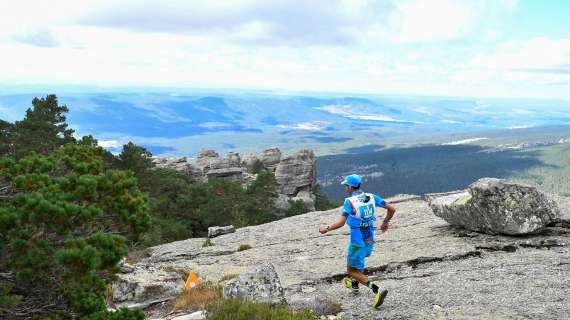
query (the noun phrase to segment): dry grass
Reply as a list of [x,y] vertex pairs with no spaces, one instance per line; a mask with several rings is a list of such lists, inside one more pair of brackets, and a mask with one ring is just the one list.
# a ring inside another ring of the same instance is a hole
[[221,284],[222,283],[232,279],[236,278],[239,274],[235,273],[230,273],[225,275],[220,279]]
[[201,310],[205,309],[207,304],[217,300],[222,300],[222,291],[220,287],[205,283],[196,288],[189,290],[185,290],[176,300],[174,309],[178,311],[183,310]]

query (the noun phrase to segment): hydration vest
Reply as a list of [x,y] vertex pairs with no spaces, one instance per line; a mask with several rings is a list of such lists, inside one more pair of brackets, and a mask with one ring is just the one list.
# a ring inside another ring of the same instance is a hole
[[366,193],[362,193],[357,195],[351,196],[348,200],[353,211],[348,215],[347,224],[351,227],[365,227],[372,226],[376,218],[376,205],[375,200],[373,194]]

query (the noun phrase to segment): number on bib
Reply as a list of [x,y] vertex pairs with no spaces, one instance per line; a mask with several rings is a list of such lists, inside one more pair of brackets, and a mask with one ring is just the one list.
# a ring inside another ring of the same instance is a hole
[[367,205],[363,205],[359,207],[359,212],[361,216],[362,219],[367,219],[371,218],[374,214],[374,206],[371,204]]

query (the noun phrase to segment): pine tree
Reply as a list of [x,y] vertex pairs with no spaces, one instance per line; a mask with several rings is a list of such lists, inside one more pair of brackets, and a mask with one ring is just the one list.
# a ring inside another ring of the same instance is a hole
[[14,154],[17,158],[22,158],[34,152],[44,155],[47,155],[67,143],[74,142],[73,130],[68,128],[66,121],[66,113],[70,112],[66,105],[60,106],[56,96],[52,94],[40,99],[34,98],[32,102],[32,107],[27,110],[24,120],[15,122],[13,141],[15,147]]
[[[33,153],[20,160],[5,158],[0,161],[0,179],[9,182],[16,194],[4,196],[0,202],[0,269],[7,269],[16,275],[15,286],[20,295],[24,295],[24,299],[10,310],[0,310],[0,317],[12,317],[27,310],[46,315],[56,314],[74,317],[92,315],[91,319],[110,319],[114,316],[107,313],[105,302],[108,280],[117,270],[117,264],[127,253],[127,242],[136,240],[150,227],[150,218],[147,212],[147,197],[138,190],[136,178],[129,171],[103,170],[102,148],[75,144],[68,144],[47,157]],[[43,307],[29,306],[40,301]],[[141,319],[141,314],[136,312],[133,319]],[[40,300],[33,299],[40,295]]]
[[152,158],[152,154],[147,150],[143,147],[135,145],[132,141],[122,146],[124,147],[118,157],[119,163],[119,168],[125,170],[129,170],[134,171],[135,175],[139,176],[145,172],[149,168],[153,167]]

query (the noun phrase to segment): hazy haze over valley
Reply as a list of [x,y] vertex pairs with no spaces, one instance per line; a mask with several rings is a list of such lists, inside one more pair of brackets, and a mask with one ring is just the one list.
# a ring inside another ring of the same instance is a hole
[[[314,149],[318,155],[344,153],[347,149],[369,145],[392,145],[398,143],[414,144],[426,137],[438,142],[452,144],[484,143],[486,130],[517,130],[534,127],[570,124],[570,103],[560,100],[534,99],[506,99],[406,96],[382,96],[339,94],[281,94],[268,92],[232,91],[193,92],[189,90],[169,91],[130,89],[105,91],[92,89],[92,91],[76,92],[63,90],[58,99],[70,108],[68,120],[79,136],[91,134],[100,140],[101,145],[113,152],[118,152],[123,144],[132,141],[146,147],[155,155],[194,157],[201,148],[210,148],[222,153],[230,151],[257,152],[271,146],[278,146],[287,152],[301,148]],[[40,91],[12,95],[0,94],[0,118],[11,121],[21,118],[34,96],[42,96]],[[466,140],[459,133],[480,135]],[[447,134],[457,134],[446,139]]]

